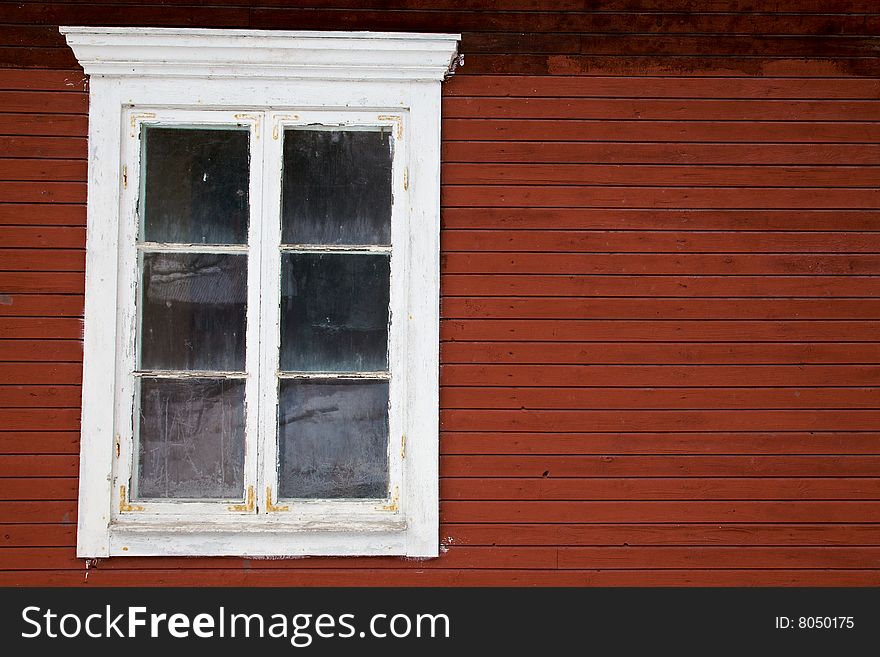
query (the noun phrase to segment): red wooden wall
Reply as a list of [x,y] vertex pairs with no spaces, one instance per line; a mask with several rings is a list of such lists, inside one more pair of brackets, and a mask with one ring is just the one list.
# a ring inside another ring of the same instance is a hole
[[[373,585],[880,585],[880,64],[880,6],[873,0],[410,0],[174,0],[164,3],[71,1],[62,3],[0,2],[0,498],[0,585],[80,584]],[[81,69],[57,32],[58,24],[462,31],[466,65],[444,87],[442,341],[442,529],[444,555],[426,563],[383,558],[284,560],[117,558],[86,571],[74,556],[80,388],[87,104]]]

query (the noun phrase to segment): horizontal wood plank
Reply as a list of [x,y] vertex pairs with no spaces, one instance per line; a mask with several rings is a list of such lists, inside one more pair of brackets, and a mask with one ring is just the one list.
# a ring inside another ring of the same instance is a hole
[[[741,410],[745,412],[761,409],[880,409],[880,388],[763,388],[749,387],[727,388],[610,388],[518,387],[514,388],[447,386],[441,389],[441,409],[574,410],[622,409],[633,410],[672,410],[676,409]],[[35,405],[38,399],[46,398],[53,401],[45,406],[51,408],[68,403],[67,397],[61,397],[59,391],[42,393],[38,386],[35,390],[24,390],[15,393],[14,398],[25,397]]]
[[440,153],[444,162],[486,163],[565,164],[589,163],[596,164],[749,165],[815,166],[850,165],[875,165],[880,159],[880,144],[831,144],[815,143],[783,144],[742,143],[715,143],[592,142],[470,141],[443,142]]
[[28,407],[41,408],[79,408],[81,404],[81,387],[74,385],[38,385],[34,386],[22,385],[0,385],[0,407],[9,408],[24,408]]
[[762,523],[801,523],[830,522],[874,523],[880,519],[880,502],[857,500],[853,501],[693,501],[687,502],[667,501],[635,502],[618,501],[578,502],[556,501],[451,501],[441,505],[441,519],[449,522],[556,523],[707,523],[711,522]]
[[[794,276],[668,276],[584,275],[573,273],[554,275],[524,275],[510,274],[488,275],[450,274],[441,277],[441,292],[444,298],[475,296],[514,297],[618,297],[689,298],[693,297],[726,298],[822,298],[875,297],[880,295],[880,276],[826,276],[816,275]],[[71,280],[69,287],[54,289],[52,285],[60,274],[0,273],[0,279],[10,291],[28,292],[36,289],[16,289],[29,284],[39,287],[45,280],[46,292],[76,293],[82,289]]]
[[[675,231],[684,234],[694,231],[822,231],[829,232],[874,231],[880,223],[880,212],[868,210],[784,210],[777,209],[747,210],[714,209],[710,210],[691,209],[565,208],[444,208],[441,215],[442,225],[445,230],[461,229],[518,230],[538,229],[575,230],[626,230]],[[0,218],[5,206],[0,205]]]
[[55,431],[43,432],[24,430],[26,431],[11,431],[4,427],[0,432],[0,454],[79,454],[80,436],[79,431]]
[[[816,431],[800,432],[761,431],[741,432],[592,432],[585,426],[580,432],[468,432],[441,431],[441,452],[448,455],[643,455],[710,455],[717,454],[740,455],[869,455],[880,454],[880,432],[820,432]],[[55,439],[47,435],[40,444],[49,443]]]
[[[479,164],[457,163],[444,166],[441,173],[444,183],[448,185],[583,185],[588,186],[625,185],[633,187],[656,186],[681,187],[775,187],[798,188],[824,187],[847,188],[870,187],[880,185],[880,168],[867,166],[852,167],[720,166],[689,167],[685,166],[596,165],[578,164],[535,165],[527,164]],[[28,175],[40,180],[45,167],[33,167],[33,173],[28,173],[28,167],[22,167],[11,175]],[[60,167],[56,179],[65,179],[66,171]],[[3,169],[5,160],[0,160],[0,174]],[[880,142],[880,123],[876,140]]]
[[690,99],[544,98],[539,99],[521,98],[448,97],[443,102],[444,117],[451,118],[486,117],[505,118],[523,118],[641,120],[703,120],[750,121],[835,121],[844,116],[850,121],[876,121],[878,106],[877,101],[843,100],[747,100]]
[[40,204],[23,203],[19,204],[11,203],[1,203],[0,208],[0,225],[33,226],[66,226],[81,227],[85,225],[86,210],[84,205]]
[[[880,99],[880,82],[874,79],[845,78],[803,79],[762,77],[758,78],[726,78],[720,86],[718,79],[690,78],[683,76],[652,77],[606,76],[587,77],[577,76],[523,76],[509,75],[499,76],[483,75],[478,77],[458,76],[452,78],[443,89],[447,96],[530,97],[563,98],[567,97],[644,98],[719,98],[790,99]],[[0,72],[0,86],[4,78],[4,72]]]
[[[568,455],[448,455],[443,457],[441,471],[445,477],[610,477],[844,477],[876,477],[880,456],[854,455],[824,456],[802,455],[792,456],[686,455],[618,456]],[[68,463],[59,456],[58,469],[52,476],[67,476]],[[30,457],[16,457],[24,469],[30,462]],[[554,522],[549,517],[543,521]]]
[[[873,478],[827,478],[659,478],[653,479],[641,478],[565,479],[543,478],[538,479],[520,478],[467,478],[445,479],[441,481],[441,493],[445,500],[565,500],[569,501],[612,500],[873,500],[880,499],[880,480]],[[0,480],[0,495],[18,495],[18,498],[8,497],[4,499],[43,499],[25,497],[37,488],[37,495],[48,495],[38,481],[33,479]],[[57,479],[46,489],[73,497],[76,489],[67,479]]]
[[[793,386],[880,386],[880,366],[876,365],[607,365],[555,365],[449,364],[441,366],[441,382],[457,385],[512,385],[592,387],[603,386],[624,388],[635,387],[669,387],[692,386],[699,387],[766,386],[786,387]],[[47,366],[40,364],[33,367],[34,374],[45,371]],[[8,365],[13,372],[19,365]],[[22,373],[31,371],[23,368]]]
[[[449,409],[440,411],[441,428],[454,431],[578,431],[586,427],[599,431],[808,431],[880,431],[880,410],[870,409],[767,409],[631,410],[623,413],[618,410],[502,409]],[[76,429],[78,425],[78,414],[69,413],[69,409],[42,410],[39,414],[24,410],[0,409],[0,418],[8,418],[9,426],[31,426],[41,430],[63,430]],[[23,422],[23,418],[32,418],[27,425]]]
[[[880,209],[880,189],[864,189],[812,188],[808,190],[784,188],[670,187],[599,186],[551,185],[444,185],[440,201],[448,207],[652,207],[724,209],[777,208],[800,209]],[[59,183],[35,190],[26,183],[10,183],[7,189],[0,183],[0,198],[12,202],[51,198],[60,202],[76,202],[76,190],[63,187],[72,183]]]
[[76,340],[8,340],[0,339],[0,361],[51,362],[81,362],[83,357],[82,341]]
[[[486,142],[530,142],[548,144],[555,142],[592,142],[695,143],[706,142],[730,144],[876,143],[880,126],[875,122],[807,122],[759,121],[737,122],[717,121],[625,120],[569,119],[563,120],[504,118],[488,116],[479,118],[451,118],[442,120],[443,138],[449,142],[473,141]],[[695,177],[700,171],[690,171]],[[483,76],[473,76],[477,81]]]
[[82,340],[83,330],[83,319],[70,317],[56,318],[30,317],[21,318],[17,317],[0,317],[0,338],[5,339],[69,339]]
[[[802,320],[823,319],[864,320],[880,318],[880,300],[866,299],[710,299],[603,298],[591,297],[585,298],[531,297],[526,299],[485,297],[453,297],[444,299],[441,305],[442,317],[450,319],[650,319],[667,320],[690,319],[731,320],[739,319],[780,320],[791,319]],[[0,314],[38,315],[77,314],[81,313],[81,298],[68,295],[10,295],[11,303],[7,306],[0,306]],[[56,305],[52,305],[53,299],[67,297]]]
[[84,293],[85,282],[83,272],[34,272],[20,271],[14,272],[0,271],[0,287],[7,293],[49,294],[54,293],[79,295]]
[[752,344],[670,343],[558,342],[502,342],[445,342],[440,349],[443,364],[465,363],[482,364],[665,364],[808,364],[877,363],[880,358],[880,343],[758,343]]
[[441,528],[444,541],[460,545],[551,545],[574,546],[800,546],[876,546],[880,540],[880,525],[868,524],[787,524],[779,525],[730,523],[722,525],[694,524],[676,524],[509,524],[448,523]]
[[[651,570],[646,568],[605,570],[595,568],[581,571],[487,569],[435,570],[419,571],[411,570],[395,571],[345,568],[345,562],[334,568],[288,571],[259,567],[199,570],[183,570],[189,560],[164,560],[174,565],[163,568],[157,559],[154,568],[147,570],[113,570],[91,569],[87,580],[83,566],[70,570],[11,570],[0,573],[0,586],[81,586],[87,584],[94,586],[262,586],[374,586],[378,583],[397,586],[645,586],[778,586],[797,587],[820,586],[880,586],[880,569],[710,569],[704,570],[682,569]],[[258,566],[269,562],[259,561]]]
[[[708,321],[684,320],[669,322],[638,320],[500,320],[490,319],[446,320],[441,321],[441,340],[450,341],[604,342],[742,342],[839,342],[843,335],[849,342],[876,342],[880,323],[869,321],[723,321]],[[4,336],[4,327],[8,325],[11,337],[52,337],[41,330],[40,320],[19,319],[14,322],[0,318],[0,336]],[[72,334],[65,334],[58,337],[80,337]]]
[[[880,254],[700,254],[686,253],[664,254],[645,253],[633,254],[607,253],[586,254],[572,253],[470,252],[450,252],[442,255],[440,272],[459,274],[572,274],[615,274],[632,275],[639,274],[662,275],[697,274],[720,275],[880,275]],[[17,255],[10,249],[9,256]],[[40,250],[27,253],[40,254]]]

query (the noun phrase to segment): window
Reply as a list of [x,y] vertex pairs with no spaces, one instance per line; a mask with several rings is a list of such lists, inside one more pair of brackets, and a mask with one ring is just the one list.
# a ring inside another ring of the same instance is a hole
[[439,86],[455,59],[456,35],[109,28],[61,28],[90,78],[89,185],[78,555],[384,555],[437,556],[438,549]]

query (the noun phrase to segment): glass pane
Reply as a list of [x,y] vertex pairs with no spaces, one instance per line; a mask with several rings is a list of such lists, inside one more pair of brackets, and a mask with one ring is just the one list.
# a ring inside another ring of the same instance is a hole
[[147,241],[210,244],[242,244],[247,242],[248,217],[249,131],[240,129],[208,129],[144,127],[144,157],[146,162],[144,180],[143,239]]
[[390,244],[392,142],[389,130],[307,130],[287,129],[284,136],[283,163],[282,242],[289,244]]
[[141,368],[148,369],[244,371],[245,347],[247,259],[246,255],[191,253],[145,253],[143,257],[142,327],[141,334]]
[[234,499],[243,497],[244,431],[244,381],[207,379],[142,379],[140,393],[140,408],[137,494],[138,499],[157,498],[183,498],[196,499],[215,498]]
[[389,297],[389,255],[331,254],[289,254],[282,255],[282,283],[280,368],[284,371],[382,371],[388,368],[387,346]]
[[279,400],[279,496],[286,498],[384,498],[388,491],[388,381],[305,381],[281,380]]

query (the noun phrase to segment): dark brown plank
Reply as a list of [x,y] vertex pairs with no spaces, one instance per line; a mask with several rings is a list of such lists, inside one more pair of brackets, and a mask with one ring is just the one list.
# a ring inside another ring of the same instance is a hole
[[860,523],[877,522],[880,517],[880,503],[871,501],[824,501],[796,502],[792,501],[690,502],[659,501],[635,503],[631,502],[544,502],[540,501],[486,502],[447,502],[442,505],[441,516],[446,522],[477,522],[528,523],[536,522],[587,523],[709,523],[735,522],[740,523],[807,523],[826,522],[834,523],[849,522]]
[[80,362],[82,358],[82,342],[78,340],[0,340],[0,361],[21,361]]
[[[672,365],[516,365],[494,364],[486,365],[441,365],[441,382],[455,385],[502,385],[645,387],[669,387],[692,386],[701,387],[754,386],[875,386],[880,384],[880,366],[874,365]],[[33,376],[45,371],[46,365],[34,365]],[[27,375],[23,369],[20,375]]]
[[442,136],[447,142],[466,141],[496,142],[500,141],[543,142],[596,142],[693,143],[706,142],[734,144],[741,143],[876,143],[880,134],[880,124],[871,122],[776,122],[672,121],[591,120],[571,119],[566,120],[474,118],[449,118],[442,121]]
[[[441,498],[445,500],[523,500],[565,500],[569,501],[610,500],[846,500],[880,500],[880,480],[873,478],[745,478],[604,478],[600,479],[576,478],[557,479],[551,478],[463,478],[445,479],[441,481]],[[0,495],[13,496],[4,499],[53,499],[49,497],[26,497],[30,495],[62,495],[56,499],[74,499],[76,490],[75,480],[63,479],[52,480],[44,489],[39,480],[31,479],[0,480]]]
[[[880,410],[872,409],[816,410],[812,409],[656,410],[574,410],[449,409],[440,411],[441,428],[454,431],[580,431],[588,427],[597,431],[805,431],[880,431]],[[0,410],[0,418],[7,417],[10,427],[30,426],[39,430],[76,430],[79,425],[79,414],[67,409],[52,409],[41,412],[28,409]]]
[[[745,167],[711,166],[692,167],[680,166],[641,166],[565,165],[496,164],[492,165],[458,163],[443,167],[441,174],[445,185],[582,185],[587,186],[624,185],[638,187],[780,187],[793,188],[832,187],[839,188],[880,186],[880,167]],[[29,175],[46,177],[41,166],[32,172],[26,168],[17,175]],[[68,174],[60,168],[57,180]],[[0,160],[0,173],[4,162]]]
[[[194,586],[456,586],[752,586],[880,586],[880,569],[712,569],[702,570],[684,569],[650,570],[644,568],[613,570],[592,569],[581,571],[488,569],[484,570],[450,570],[440,569],[424,571],[408,570],[398,571],[345,568],[345,561],[335,568],[290,571],[275,568],[265,569],[258,568],[236,569],[185,570],[188,560],[155,560],[154,568],[146,570],[109,570],[96,568],[86,571],[80,562],[73,570],[12,570],[0,573],[0,585],[9,586]],[[259,561],[259,565],[271,562]],[[163,568],[160,564],[172,564]]]
[[[732,320],[781,320],[842,319],[847,320],[880,319],[880,300],[865,299],[728,299],[582,298],[533,297],[521,299],[515,298],[452,297],[442,300],[441,315],[448,319],[655,319],[666,320],[689,319]],[[81,298],[65,295],[26,295],[10,295],[11,304],[0,307],[0,314],[49,316],[54,315],[81,314]]]
[[[608,186],[542,185],[443,185],[440,203],[448,207],[634,207],[683,209],[692,208],[749,209],[753,208],[826,209],[836,208],[880,210],[880,189],[797,188],[725,187],[642,187],[626,185]],[[17,201],[43,201],[48,194],[62,202],[81,202],[85,200],[73,190],[59,187],[70,183],[41,183],[42,187],[35,189],[28,183],[9,183],[11,190],[0,184],[0,200]]]
[[[528,229],[623,230],[684,231],[830,231],[874,231],[880,224],[880,212],[861,210],[783,210],[775,209],[753,210],[713,210],[594,208],[478,208],[443,208],[441,218],[444,229],[501,229],[506,231]],[[0,218],[4,207],[0,204]]]
[[866,455],[880,454],[880,432],[780,432],[776,431],[756,432],[665,432],[611,433],[589,432],[586,427],[580,432],[458,432],[444,431],[441,435],[441,450],[443,454],[479,455],[604,455],[699,455],[708,456],[721,454],[744,455]]
[[[876,342],[880,323],[868,321],[698,321],[686,320],[667,322],[628,320],[608,321],[590,320],[441,320],[441,339],[445,341],[500,341],[504,340],[550,342],[664,342],[669,341],[692,342],[838,342],[843,334],[851,342]],[[15,324],[12,337],[53,337],[41,333],[39,326]],[[0,319],[0,328],[5,325]]]
[[[818,298],[875,297],[880,295],[880,278],[872,276],[639,276],[615,275],[611,276],[570,274],[550,275],[487,275],[449,274],[441,277],[441,292],[444,297],[467,296],[528,297],[539,296],[580,297],[755,297]],[[49,289],[53,284],[52,273],[33,279],[33,285],[45,284],[48,292],[56,291],[75,293],[81,289],[81,284],[63,289]],[[31,279],[19,279],[26,274],[0,274],[0,280],[7,286],[23,285]],[[690,232],[685,240],[696,235]]]
[[826,144],[816,143],[788,144],[687,143],[611,142],[549,142],[543,143],[524,141],[456,142],[443,143],[441,154],[444,162],[495,163],[546,163],[647,164],[700,165],[704,164],[739,165],[875,165],[880,159],[880,144]]
[[[880,456],[849,455],[845,456],[767,456],[668,455],[640,456],[520,455],[514,456],[484,455],[448,456],[441,457],[441,474],[445,477],[532,477],[536,478],[583,477],[611,478],[626,477],[875,477]],[[735,505],[704,504],[695,502],[693,508],[726,509],[714,519],[720,522],[724,518],[735,521],[818,522],[823,509],[847,511],[847,518],[826,521],[866,522],[880,511],[880,503],[863,503],[861,508],[862,516],[858,515],[860,504],[842,502],[835,505],[794,504],[781,506],[803,510],[803,516],[787,517],[785,509],[774,510],[771,505],[754,504],[743,507],[766,515],[761,521],[756,514],[752,519],[724,514],[735,514]],[[658,515],[634,520],[617,517],[616,522],[703,522],[699,517],[661,517],[659,513],[664,507],[674,512],[689,505],[645,504],[633,506],[632,511],[653,509]],[[69,476],[71,458],[61,457],[53,473],[30,473],[31,457],[8,457],[19,459],[21,472],[10,471],[21,476]],[[539,500],[523,504],[533,510],[544,506],[562,512],[564,507],[576,512],[587,506],[542,504]],[[538,522],[603,522],[601,517],[580,520],[573,517],[537,518]],[[511,519],[517,513],[515,505],[486,504],[514,515],[508,521],[527,521]],[[608,503],[607,509],[629,510],[629,506],[623,503]],[[484,513],[476,503],[463,506],[477,515]],[[816,509],[817,515],[810,518],[808,509]]]
[[[468,387],[446,386],[441,391],[441,407],[445,409],[514,409],[530,411],[544,409],[741,409],[745,412],[757,409],[834,409],[855,408],[880,409],[880,388],[756,388],[752,387],[711,389],[705,388],[614,388]],[[67,399],[58,399],[56,403],[46,403],[52,407],[64,403],[69,403]],[[55,392],[49,399],[57,399],[59,393]]]
[[510,525],[461,523],[444,525],[441,531],[450,543],[464,545],[520,545],[657,546],[713,545],[722,546],[851,546],[880,544],[880,526],[869,524],[787,524],[783,525],[747,524],[708,525],[704,524],[611,524],[607,525],[595,524],[584,525],[564,524],[518,524]]
[[449,96],[540,97],[556,98],[565,97],[693,98],[818,99],[880,99],[880,81],[871,79],[831,78],[805,80],[794,78],[725,78],[721,79],[689,78],[683,76],[657,77],[616,77],[602,76],[592,77],[570,76],[486,76],[455,76],[444,85],[444,94]]

